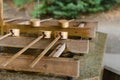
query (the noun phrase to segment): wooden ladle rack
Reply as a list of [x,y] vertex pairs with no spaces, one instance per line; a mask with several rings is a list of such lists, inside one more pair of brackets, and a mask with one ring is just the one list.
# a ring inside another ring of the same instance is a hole
[[[75,55],[85,54],[86,56],[89,51],[89,40],[95,38],[96,34],[97,26],[97,22],[91,21],[77,20],[73,20],[70,22],[69,23],[69,27],[67,28],[63,28],[59,22],[59,20],[56,20],[52,19],[52,20],[41,22],[41,24],[39,27],[35,27],[30,24],[28,25],[25,24],[19,25],[20,22],[25,22],[25,20],[20,20],[14,21],[10,23],[5,23],[3,31],[4,35],[8,34],[6,33],[10,34],[10,35],[0,40],[0,46],[4,47],[5,49],[1,52],[4,54],[0,54],[0,69],[12,70],[19,71],[38,72],[44,73],[46,74],[50,73],[50,74],[66,76],[71,77],[79,77],[80,60],[78,59],[74,59],[74,54]],[[38,52],[38,55],[34,55],[36,53],[31,53],[32,55],[27,55],[26,56],[25,51],[30,49],[35,50],[39,50],[42,52]],[[15,29],[19,29],[20,31],[20,36],[12,36],[10,33],[10,30],[14,30]],[[12,50],[11,52],[11,47],[12,49],[16,49],[20,48],[22,50],[20,50],[16,53]],[[80,27],[78,26],[82,23],[83,25],[83,21],[85,23],[84,26]],[[48,36],[44,34],[46,33],[43,34],[44,30],[45,32],[49,32]],[[72,54],[73,56],[71,57],[70,57],[66,54]],[[64,47],[63,47],[59,45],[64,44]],[[37,36],[39,37],[35,38],[35,36]],[[28,35],[30,36],[26,36],[26,34]],[[43,37],[47,37],[47,39],[45,38]],[[57,56],[54,55],[58,54],[57,55]],[[33,34],[35,35],[34,37]],[[64,68],[63,66],[64,64]]]

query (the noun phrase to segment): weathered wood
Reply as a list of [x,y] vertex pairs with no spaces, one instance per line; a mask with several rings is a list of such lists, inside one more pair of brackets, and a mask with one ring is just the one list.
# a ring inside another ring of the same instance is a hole
[[[35,57],[33,56],[26,56],[24,55],[23,57],[23,55],[17,58],[7,66],[5,67],[1,65],[5,63],[3,62],[9,61],[7,60],[13,56],[7,55],[0,55],[0,69],[5,69],[9,70],[22,71],[37,72],[45,73],[46,74],[50,74],[48,73],[53,74],[65,76],[76,77],[80,76],[79,75],[79,60],[75,59],[65,58],[50,58],[46,57],[42,58],[34,68],[30,68],[28,65],[32,62],[30,61],[33,61]],[[65,67],[62,66],[64,65]]]
[[[60,44],[60,43],[64,43],[65,42],[67,47],[67,51],[70,52],[74,52],[74,54],[83,53],[87,53],[88,52],[89,44],[89,40],[76,40],[68,39],[66,40],[60,40],[54,45],[56,46]],[[22,48],[26,46],[36,38],[28,37],[8,37],[2,40],[0,40],[0,46],[7,47],[11,47]],[[51,43],[53,39],[41,39],[41,40],[37,42],[37,43],[30,47],[30,48],[35,49],[45,49],[48,45],[49,44]],[[53,46],[52,50],[54,48]]]
[[5,66],[7,66],[9,64],[18,57],[24,52],[28,49],[30,48],[28,47],[30,47],[36,43],[41,39],[43,38],[43,34],[42,36],[40,36],[34,40],[26,46],[21,50],[18,52],[7,61],[4,65]]
[[9,33],[5,35],[0,37],[0,41],[1,40],[8,37],[9,36],[13,34],[11,33]]
[[49,56],[50,57],[58,57],[62,54],[66,47],[66,43],[62,43],[64,44],[59,44],[52,52]]
[[54,39],[42,52],[38,55],[38,57],[34,60],[33,61],[30,65],[31,68],[35,67],[36,65],[47,52],[51,49],[54,45],[61,37],[60,35]]
[[89,51],[89,40],[74,40],[68,39],[67,42],[68,42],[67,45],[67,50],[73,53],[77,53],[75,54],[79,53],[77,54],[82,53],[86,53],[86,55]]
[[5,32],[7,32],[9,28],[10,29],[16,28],[20,29],[21,33],[32,34],[39,34],[41,29],[42,30],[52,31],[53,33],[57,31],[61,31],[68,32],[68,36],[70,37],[71,36],[77,37],[90,38],[94,38],[96,34],[96,28],[94,26],[81,28],[77,27],[72,27],[66,28],[64,29],[59,26],[55,26],[45,27],[46,26],[42,27],[43,26],[39,27],[35,28],[35,27],[24,25],[23,25],[9,24],[11,23],[5,25],[4,33]]
[[[94,78],[96,76],[100,77],[99,78],[101,77],[101,73],[103,72],[101,72],[103,69],[102,63],[103,61],[103,55],[105,54],[103,54],[105,50],[105,46],[107,35],[103,33],[99,32],[97,32],[96,38],[91,40],[90,43],[90,47],[89,54],[82,56],[77,55],[75,58],[79,58],[80,60],[80,71],[79,75],[81,76],[77,79],[76,78],[72,80],[83,80],[87,79],[89,80],[89,78],[94,80]],[[26,73],[28,74],[21,72],[23,73],[16,72],[12,73],[7,71],[6,72],[4,71],[2,72],[0,72],[0,74],[2,77],[0,78],[1,80],[3,79],[7,80],[8,79],[12,80],[15,79],[22,79],[24,78],[26,80],[31,80],[31,77],[34,80],[38,79],[39,80],[39,79],[54,80],[65,80],[65,78],[57,77],[55,76],[57,75],[53,76],[49,77],[49,76],[38,74],[39,75],[35,74],[30,74]],[[100,79],[95,79],[96,80],[102,80]],[[62,66],[63,68],[65,67],[63,66]]]
[[2,19],[3,21],[3,0],[0,0],[0,23],[1,21]]
[[3,0],[0,0],[0,22],[1,30],[1,34],[3,34],[3,29],[4,31],[3,27],[4,29],[4,23],[3,10]]
[[[96,21],[88,20],[84,20],[80,19],[78,20],[73,20],[69,23],[69,27],[78,27],[81,22],[85,23],[85,27],[95,27],[97,30],[98,24],[98,22]],[[50,26],[48,27],[53,26],[61,26],[61,23],[60,25],[59,20],[50,20],[48,21],[43,22],[42,21],[41,26]],[[18,24],[25,21],[29,22],[29,20],[18,20],[10,23],[17,24]],[[24,23],[23,25],[31,25],[27,23],[28,24]]]

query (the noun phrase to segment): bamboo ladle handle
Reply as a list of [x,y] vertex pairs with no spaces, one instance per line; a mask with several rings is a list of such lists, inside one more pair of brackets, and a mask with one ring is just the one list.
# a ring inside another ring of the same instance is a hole
[[18,18],[8,19],[10,20],[5,20],[6,24],[8,22],[11,22],[17,20],[22,19],[22,17],[16,17]]
[[1,37],[0,36],[0,40],[1,40],[13,34],[11,32],[7,34]]
[[70,19],[72,20],[68,20],[68,22],[74,21],[76,19]]
[[36,39],[26,46],[21,50],[18,52],[12,57],[4,64],[3,65],[3,66],[7,66],[9,64],[15,59],[18,57],[29,48],[41,39],[43,38],[43,34],[42,36],[40,36]]
[[9,33],[1,37],[0,36],[0,40],[1,40],[8,37],[9,36],[19,36],[20,32],[19,34],[19,29],[11,29]]
[[47,20],[52,20],[54,18],[48,18],[50,19],[45,19],[40,21],[40,22],[49,21]]
[[30,24],[31,22],[31,26],[32,25],[35,27],[40,27],[42,21],[43,22],[53,19],[51,18],[48,19],[41,20],[39,19],[31,19]]
[[62,54],[65,49],[66,45],[65,43],[61,43],[63,44],[59,44],[53,51],[49,56],[50,57],[58,57]]
[[51,48],[61,37],[60,35],[54,39],[44,50],[39,56],[38,54],[38,56],[30,65],[31,68],[33,68],[39,61]]
[[60,24],[61,22],[61,27],[64,28],[68,28],[69,27],[69,23],[75,19],[70,19],[72,20],[59,20]]

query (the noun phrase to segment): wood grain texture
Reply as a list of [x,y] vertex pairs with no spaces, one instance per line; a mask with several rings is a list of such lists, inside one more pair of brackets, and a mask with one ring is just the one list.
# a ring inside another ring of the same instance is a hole
[[[97,21],[89,20],[84,20],[81,19],[77,20],[73,20],[69,22],[69,27],[78,27],[81,22],[84,22],[85,23],[85,27],[96,27],[97,28],[98,26],[98,22]],[[59,22],[59,20],[53,20],[55,19],[52,20],[41,22],[41,26],[49,26],[47,27],[58,26],[56,27],[61,26]],[[18,24],[23,22],[27,22],[25,21],[29,22],[29,20],[25,20],[21,19],[22,20],[19,20],[11,22],[10,23],[14,24]],[[28,24],[23,24],[26,25],[31,25],[27,23]]]
[[8,33],[8,34],[3,35],[5,36],[0,36],[0,40],[1,40],[8,37],[12,35],[12,33]]
[[3,9],[3,0],[0,0],[0,23],[1,29],[1,33],[3,36],[4,26],[4,22],[3,18],[4,20]]
[[39,41],[39,40],[43,38],[43,36],[40,36],[34,40],[26,46],[21,50],[11,57],[4,65],[5,66],[7,66],[9,64],[22,54],[33,45]]
[[6,32],[10,29],[11,29],[15,28],[20,29],[21,33],[30,34],[39,34],[40,32],[40,30],[46,30],[54,32],[53,33],[57,31],[61,31],[68,32],[68,36],[70,37],[70,36],[74,37],[72,36],[77,37],[90,38],[94,38],[96,34],[95,31],[96,33],[96,28],[93,26],[81,28],[75,27],[64,28],[66,29],[59,27],[61,26],[53,26],[45,27],[47,26],[41,27],[43,26],[39,27],[36,28],[28,25],[29,26],[25,25],[22,25],[10,24],[11,23],[5,25],[4,33],[5,32]]
[[[74,52],[74,54],[84,53],[84,54],[88,53],[89,49],[89,40],[78,40],[68,39],[66,40],[59,40],[54,46],[56,46],[60,44],[61,43],[66,43],[68,53],[69,52]],[[2,40],[0,40],[0,46],[7,47],[11,47],[22,48],[26,46],[34,40],[36,38],[28,37],[8,37]],[[51,43],[53,39],[41,39],[41,40],[37,42],[37,43],[30,47],[30,48],[35,49],[44,49]],[[55,47],[51,48],[53,49]]]
[[61,54],[65,51],[66,45],[64,42],[63,44],[59,44],[51,53],[49,56],[50,57],[60,57]]
[[80,53],[84,53],[82,54],[86,53],[86,55],[89,51],[89,40],[74,40],[68,39],[67,42],[68,42],[67,45],[67,50],[73,53],[79,54]]
[[54,45],[61,37],[60,35],[54,39],[42,52],[34,59],[36,60],[33,60],[33,61],[30,65],[31,68],[34,68],[36,65],[42,58]]
[[3,17],[3,0],[0,0],[0,22],[2,25]]
[[[99,32],[97,32],[96,38],[90,41],[90,49],[88,54],[83,56],[80,56],[76,55],[73,57],[80,59],[80,68],[79,70],[80,74],[79,72],[80,77],[76,79],[75,77],[73,80],[90,80],[88,79],[95,80],[103,80],[101,79],[100,79],[102,72],[103,68],[102,64],[103,66],[103,56],[104,54],[106,41],[107,35],[103,33]],[[40,75],[36,74],[32,73],[32,74],[18,72],[14,72],[14,73],[6,71],[6,72],[5,71],[1,72],[0,73],[0,77],[1,75],[0,79],[3,80],[3,79],[5,80],[9,79],[10,80],[16,79],[16,80],[18,79],[23,80],[24,77],[24,80],[44,80],[42,79],[51,80],[64,80],[67,78],[56,77],[56,75],[54,76],[49,76],[45,75],[41,74],[43,75],[39,74]],[[61,66],[64,67],[64,66],[65,65]],[[99,78],[94,78],[97,77]],[[48,75],[50,75],[49,73]]]
[[[0,55],[0,69],[5,69],[9,70],[22,71],[37,72],[42,72],[40,73],[59,75],[65,76],[78,77],[79,75],[79,61],[78,59],[62,58],[50,58],[46,57],[42,58],[34,68],[30,68],[28,65],[32,62],[30,61],[33,61],[35,57],[33,56],[27,56],[23,55],[17,58],[10,64],[5,67],[4,67],[1,65],[5,63],[3,62],[6,62],[10,57],[11,59],[12,55]],[[62,66],[64,65],[65,67]]]

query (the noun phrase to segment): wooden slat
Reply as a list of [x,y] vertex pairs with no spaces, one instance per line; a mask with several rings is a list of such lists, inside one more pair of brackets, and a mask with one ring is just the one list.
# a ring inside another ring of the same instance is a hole
[[30,65],[30,67],[34,68],[33,67],[43,58],[41,57],[45,57],[44,56],[54,45],[60,38],[61,36],[60,35],[58,36],[45,48],[35,59]]
[[56,31],[63,31],[68,32],[68,36],[80,37],[87,38],[94,38],[96,34],[95,31],[96,33],[96,28],[91,26],[92,27],[86,27],[82,28],[72,27],[64,29],[59,26],[55,26],[45,27],[46,26],[42,27],[43,26],[39,27],[35,28],[35,27],[24,25],[9,24],[6,24],[5,27],[4,32],[7,32],[9,28],[10,29],[16,28],[20,29],[21,33],[25,33],[28,34],[26,33],[31,34],[39,34],[40,32],[40,30],[48,30],[53,32],[54,33]]
[[[78,27],[81,22],[84,22],[85,23],[85,27],[96,27],[97,28],[98,26],[98,22],[97,21],[87,20],[74,20],[70,22],[69,26],[72,27]],[[61,26],[58,20],[51,20],[47,21],[41,22],[41,26]],[[14,21],[10,23],[17,24],[18,24],[22,22],[27,22],[25,21],[29,22],[31,20],[16,20],[18,21]],[[23,25],[30,25],[30,22],[29,24],[27,23],[28,24],[24,23]]]
[[68,42],[67,45],[67,50],[73,53],[79,54],[80,53],[86,53],[86,55],[89,51],[89,40],[74,40],[68,39],[67,42]]
[[23,49],[18,52],[7,61],[4,65],[5,66],[6,66],[13,61],[15,60],[13,59],[15,59],[25,52],[28,48],[29,50],[29,46],[30,47],[43,38],[43,36],[40,36],[34,40],[29,44],[23,48]]
[[[60,43],[61,43],[65,42],[67,45],[67,51],[74,52],[75,54],[82,53],[87,53],[89,48],[89,40],[75,40],[70,39],[66,40],[60,40],[54,45],[56,46]],[[0,40],[0,46],[7,47],[12,47],[23,48],[24,47],[33,41],[35,38],[29,37],[10,37],[6,38],[2,40]],[[44,49],[51,43],[53,39],[43,39],[39,41],[37,43],[31,47],[29,48],[38,49]]]
[[61,53],[62,54],[66,47],[66,44],[64,43],[59,45],[52,51],[52,53],[48,56],[51,57],[60,57]]
[[[66,76],[75,77],[79,77],[79,60],[75,59],[65,58],[50,58],[46,57],[42,58],[34,68],[30,68],[28,65],[33,61],[35,57],[31,56],[28,56],[28,57],[24,55],[25,56],[21,56],[16,59],[7,66],[5,67],[4,67],[1,65],[5,63],[3,62],[5,62],[10,58],[12,57],[10,55],[4,56],[6,55],[0,55],[0,69],[14,70],[17,71],[26,71],[35,72],[39,72],[47,74],[52,74]],[[63,66],[64,64],[64,68]]]

